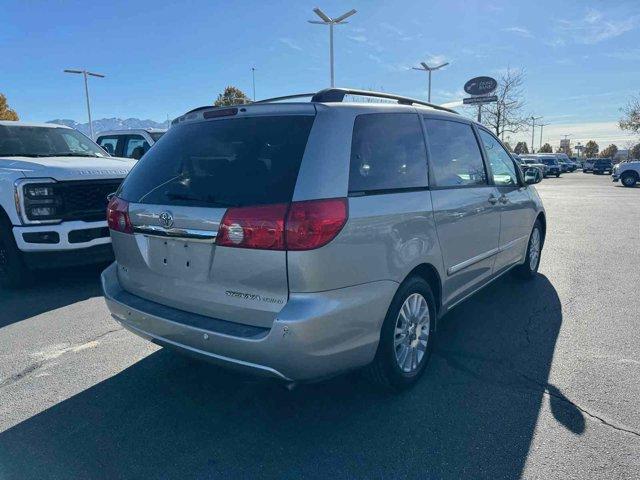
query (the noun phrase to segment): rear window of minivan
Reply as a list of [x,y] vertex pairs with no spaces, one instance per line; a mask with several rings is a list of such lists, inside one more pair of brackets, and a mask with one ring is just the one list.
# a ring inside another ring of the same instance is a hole
[[291,200],[302,158],[315,116],[303,115],[283,116],[268,116],[213,120],[182,124],[170,129],[156,146],[144,155],[123,182],[118,196],[130,202],[149,204],[195,206],[244,206],[287,202]]

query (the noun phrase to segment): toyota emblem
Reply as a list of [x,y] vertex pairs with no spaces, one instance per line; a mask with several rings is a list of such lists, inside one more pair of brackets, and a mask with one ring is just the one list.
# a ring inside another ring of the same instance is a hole
[[165,211],[159,214],[159,221],[160,225],[166,229],[168,229],[172,227],[174,223],[174,220],[172,215],[170,211]]

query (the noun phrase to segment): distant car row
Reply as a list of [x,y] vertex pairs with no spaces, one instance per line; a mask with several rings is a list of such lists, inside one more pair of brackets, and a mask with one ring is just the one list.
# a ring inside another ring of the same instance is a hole
[[578,162],[571,159],[565,154],[557,153],[559,154],[534,154],[514,155],[514,157],[524,171],[533,168],[539,170],[544,178],[551,176],[560,177],[561,174],[575,171],[579,166]]

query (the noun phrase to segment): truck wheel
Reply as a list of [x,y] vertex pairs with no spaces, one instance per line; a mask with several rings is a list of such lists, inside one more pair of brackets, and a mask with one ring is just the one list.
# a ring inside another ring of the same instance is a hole
[[636,183],[638,180],[638,175],[634,172],[626,172],[622,174],[621,179],[621,183],[626,187],[633,187]]
[[413,386],[423,373],[431,355],[434,342],[436,316],[435,299],[428,283],[418,276],[408,278],[399,288],[389,308],[381,329],[380,338],[376,354],[372,363],[366,367],[365,374],[373,383],[388,389],[402,390]]
[[523,279],[528,279],[534,277],[538,271],[544,239],[540,220],[536,220],[531,233],[528,245],[524,263],[516,267],[514,270],[517,276]]
[[10,224],[7,220],[0,218],[0,286],[7,288],[17,288],[26,286],[33,281],[33,277],[32,273],[23,262],[22,255],[15,242]]
[[560,177],[560,173],[556,173],[555,175],[557,179],[558,178]]

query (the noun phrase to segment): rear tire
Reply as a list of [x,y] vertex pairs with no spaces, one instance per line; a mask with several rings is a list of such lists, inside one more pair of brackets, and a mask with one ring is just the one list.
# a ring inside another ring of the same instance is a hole
[[537,274],[540,262],[542,248],[544,240],[542,226],[540,220],[536,220],[527,246],[527,251],[524,263],[516,267],[514,270],[517,276],[523,279],[531,279]]
[[29,285],[33,280],[33,274],[25,265],[21,253],[16,244],[13,234],[11,225],[5,218],[0,218],[0,286],[7,288],[19,288]]
[[629,188],[634,187],[636,183],[638,180],[638,175],[633,172],[626,172],[622,174],[621,178],[621,182],[624,186]]
[[413,386],[424,372],[433,349],[436,317],[435,299],[428,283],[420,277],[411,276],[398,289],[389,308],[382,327],[377,351],[373,362],[365,368],[365,374],[372,383],[387,389],[402,390]]
[[558,178],[560,177],[560,173],[556,173],[555,175],[557,179]]

